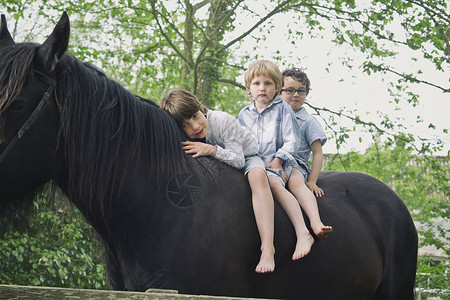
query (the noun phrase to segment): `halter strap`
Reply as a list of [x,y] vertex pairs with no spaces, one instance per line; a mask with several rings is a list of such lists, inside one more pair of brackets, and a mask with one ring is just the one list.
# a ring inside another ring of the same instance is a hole
[[[62,108],[60,102],[59,104],[58,98],[56,92],[56,85],[57,85],[56,81],[40,71],[34,70],[34,71],[39,77],[42,81],[49,84],[49,88],[47,91],[49,97],[50,97],[52,92],[59,112],[61,112]],[[52,85],[54,89],[50,90],[50,88]]]
[[56,81],[52,78],[51,78],[47,75],[39,71],[35,70],[34,69],[34,73],[38,75],[43,82],[47,83],[51,86],[56,87]]
[[[10,141],[5,149],[0,156],[0,165],[8,154],[16,144],[28,130],[31,126],[38,118],[44,111],[48,103],[52,93],[54,92],[56,85],[56,81],[44,74],[40,72],[35,70],[35,73],[38,74],[41,80],[49,84],[49,86],[47,90],[40,101],[27,120],[22,126],[14,138]],[[59,103],[58,106],[59,109]]]

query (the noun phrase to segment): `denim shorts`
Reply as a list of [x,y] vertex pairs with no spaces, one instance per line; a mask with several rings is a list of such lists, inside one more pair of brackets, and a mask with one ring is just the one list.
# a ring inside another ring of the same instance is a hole
[[285,185],[289,179],[290,175],[294,166],[290,165],[286,167],[283,167],[284,172],[286,173],[287,178],[286,182],[283,178],[282,174],[282,170],[280,169],[266,168],[266,172],[268,176],[274,176],[278,177],[281,181],[283,186],[285,186]]
[[305,167],[302,165],[298,164],[298,163],[296,160],[291,166],[294,168],[298,169],[303,175],[305,179],[305,183],[306,182],[309,176],[309,174]]
[[246,177],[247,175],[247,174],[251,169],[259,167],[260,168],[264,170],[266,170],[264,161],[261,158],[258,154],[253,155],[245,156],[245,164],[243,168],[241,169],[243,172]]
[[282,173],[280,169],[274,169],[266,168],[266,172],[268,176],[275,176],[279,177],[283,184],[283,186],[287,183],[294,168],[300,171],[303,175],[305,179],[305,183],[309,175],[309,174],[305,167],[297,163],[297,161],[294,161],[288,165],[283,167],[284,170],[287,176],[287,180],[285,181],[283,180]]

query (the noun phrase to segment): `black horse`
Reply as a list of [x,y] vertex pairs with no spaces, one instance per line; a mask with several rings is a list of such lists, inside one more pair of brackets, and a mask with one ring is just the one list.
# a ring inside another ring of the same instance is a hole
[[318,202],[322,219],[335,229],[327,240],[317,240],[310,254],[295,262],[291,258],[295,243],[295,233],[286,215],[279,205],[275,205],[275,224],[276,270],[270,274],[257,274],[254,270],[259,258],[259,238],[252,210],[249,186],[240,171],[209,158],[193,159],[182,151],[180,143],[184,138],[174,121],[151,101],[138,98],[88,64],[82,63],[66,52],[70,31],[68,17],[65,12],[52,33],[42,45],[31,43],[15,43],[10,35],[3,14],[1,19],[0,38],[0,199],[2,206],[20,199],[51,179],[81,211],[100,236],[105,246],[108,275],[111,288],[118,290],[144,291],[149,288],[175,289],[181,293],[295,299],[413,299],[417,254],[417,234],[411,217],[404,203],[391,189],[375,178],[357,173],[322,172],[318,183],[326,193]]

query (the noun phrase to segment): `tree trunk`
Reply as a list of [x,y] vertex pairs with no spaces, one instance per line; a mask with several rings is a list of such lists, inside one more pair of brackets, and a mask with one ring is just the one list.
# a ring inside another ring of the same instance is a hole
[[197,96],[202,103],[211,108],[214,107],[215,100],[212,94],[220,77],[220,71],[223,66],[221,59],[222,54],[217,52],[222,46],[220,42],[223,38],[225,30],[225,23],[229,23],[231,18],[230,16],[226,17],[229,12],[229,5],[231,4],[226,1],[210,1],[208,26],[205,31],[206,38],[201,45],[201,51],[196,61],[196,67],[194,81],[194,89]]
[[186,10],[185,20],[184,43],[183,56],[189,61],[181,60],[180,83],[181,88],[189,90],[189,85],[188,80],[193,63],[192,60],[193,34],[193,15],[194,13],[192,5],[189,0],[185,0]]

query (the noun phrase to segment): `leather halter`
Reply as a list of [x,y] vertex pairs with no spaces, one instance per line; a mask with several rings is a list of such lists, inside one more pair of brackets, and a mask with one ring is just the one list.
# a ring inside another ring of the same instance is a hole
[[49,86],[47,90],[44,94],[42,98],[34,110],[12,140],[8,144],[4,151],[0,154],[0,164],[2,163],[8,154],[13,148],[16,144],[28,130],[44,111],[49,103],[50,98],[56,87],[56,81],[48,76],[40,72],[35,70],[34,72],[39,76],[42,81],[49,84]]

